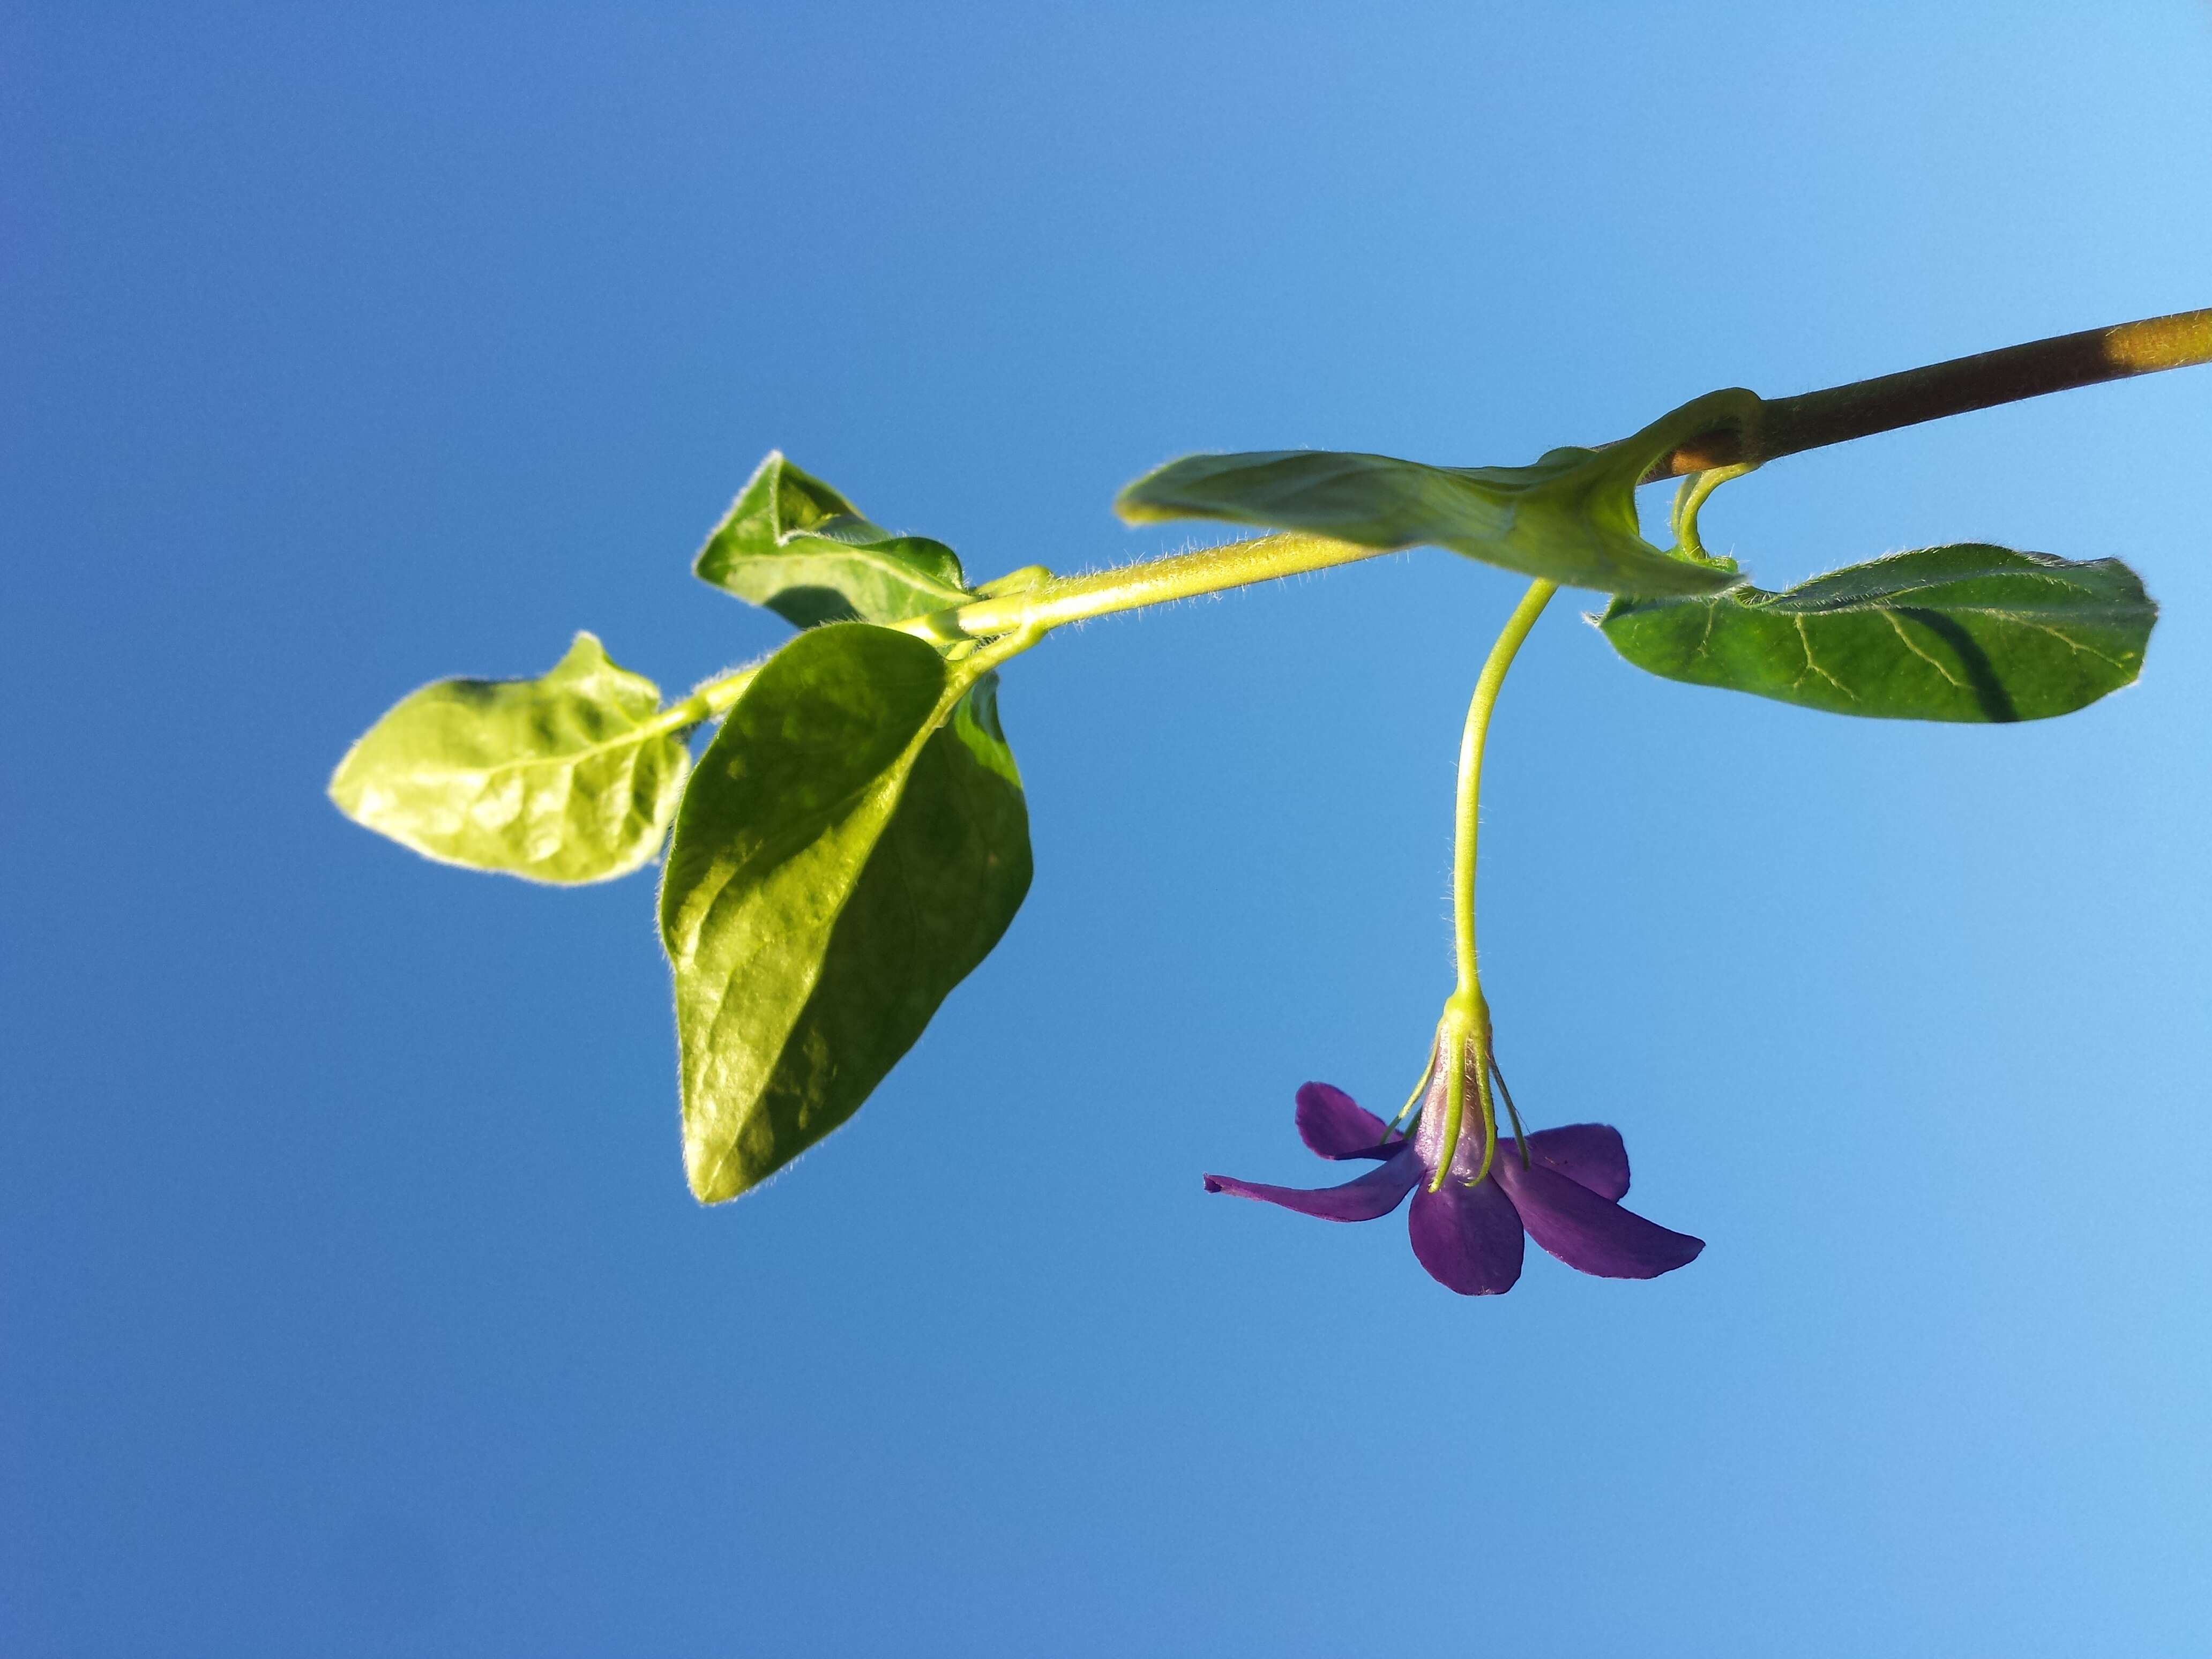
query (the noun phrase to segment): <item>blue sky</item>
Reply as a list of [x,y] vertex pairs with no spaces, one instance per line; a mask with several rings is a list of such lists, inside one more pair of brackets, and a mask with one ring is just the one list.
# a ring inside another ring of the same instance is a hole
[[759,1194],[704,1212],[684,1193],[650,877],[567,894],[426,865],[343,821],[321,791],[346,743],[404,690],[439,675],[540,672],[581,626],[670,690],[774,647],[785,629],[692,580],[690,554],[761,454],[781,447],[885,523],[952,542],[973,572],[1101,565],[1182,544],[1109,516],[1121,483],[1185,450],[1320,445],[1486,463],[1617,435],[1717,385],[1784,393],[2049,333],[2212,302],[2212,9],[2116,6],[374,7],[13,5],[0,13],[0,496],[11,556],[0,749],[0,1646],[20,1655],[1176,1655],[2203,1652],[2212,1519],[2212,1225],[2205,1205],[2212,574],[2203,514],[2212,370],[2084,392],[1780,463],[1715,499],[1705,533],[1771,586],[1891,549],[1971,538],[2135,562],[2166,608],[2142,684],[2068,720],[2002,730],[1863,724],[1644,678],[1559,605],[1505,690],[1486,801],[1483,932],[1503,1053],[1531,1119],[1618,1123],[1646,1212],[1710,1242],[1692,1267],[1648,1285],[1587,1279],[1538,1255],[1511,1297],[1463,1302],[1419,1273],[1397,1222],[1339,1229],[1200,1193],[1200,1170],[1303,1182],[1290,1096],[1309,1077],[1395,1102],[1449,984],[1449,813],[1458,721],[1514,580],[1433,550],[1064,633],[1009,671],[1001,709],[1029,786],[1039,875],[1013,930],[857,1121]]

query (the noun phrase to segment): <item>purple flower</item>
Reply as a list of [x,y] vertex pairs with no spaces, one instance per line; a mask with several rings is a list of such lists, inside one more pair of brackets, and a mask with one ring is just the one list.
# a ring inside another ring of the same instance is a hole
[[1442,1135],[1441,1087],[1433,1087],[1411,1139],[1389,1131],[1382,1121],[1330,1085],[1310,1082],[1297,1091],[1296,1120],[1301,1137],[1313,1152],[1330,1160],[1378,1158],[1380,1167],[1346,1184],[1312,1190],[1270,1186],[1207,1174],[1205,1189],[1249,1197],[1334,1221],[1363,1221],[1386,1216],[1414,1192],[1409,1227],[1413,1251],[1431,1276],[1461,1295],[1498,1294],[1511,1289],[1522,1272],[1525,1233],[1567,1265],[1588,1274],[1646,1279],[1685,1266],[1702,1251],[1704,1241],[1664,1229],[1618,1205],[1631,1182],[1623,1139],[1611,1126],[1580,1123],[1529,1133],[1527,1164],[1515,1139],[1499,1137],[1490,1170],[1478,1183],[1467,1184],[1481,1166],[1484,1137],[1479,1127],[1461,1136],[1442,1188],[1428,1191]]

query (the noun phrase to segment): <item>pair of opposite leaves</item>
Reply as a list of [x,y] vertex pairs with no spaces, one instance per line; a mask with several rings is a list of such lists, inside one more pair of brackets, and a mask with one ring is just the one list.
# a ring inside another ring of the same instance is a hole
[[589,633],[539,680],[438,682],[404,699],[360,740],[332,779],[332,797],[354,818],[433,858],[565,884],[610,878],[647,863],[674,823],[660,894],[660,931],[674,973],[687,1172],[696,1195],[709,1202],[741,1194],[846,1120],[919,1036],[945,997],[994,946],[1026,893],[1032,867],[1019,773],[996,718],[995,676],[973,653],[949,657],[922,639],[884,626],[972,599],[953,550],[927,538],[891,536],[861,518],[838,493],[772,454],[749,482],[696,562],[703,579],[781,614],[805,630],[754,672],[693,771],[686,738],[705,711],[661,702],[653,684],[614,665]]
[[[872,525],[835,490],[771,454],[698,555],[696,574],[805,629],[753,675],[686,785],[689,732],[703,715],[613,664],[588,633],[539,680],[439,682],[407,697],[364,736],[337,770],[331,793],[349,816],[433,858],[563,884],[609,879],[648,861],[675,821],[660,899],[660,927],[675,976],[687,1172],[702,1200],[729,1199],[755,1184],[848,1119],[1001,935],[1026,893],[1032,866],[1020,777],[996,717],[995,675],[965,652],[884,627],[973,599],[952,549]],[[1966,721],[2037,719],[2072,711],[2135,678],[2156,611],[2133,573],[2115,560],[2075,562],[1972,544],[1894,555],[1771,594],[1743,585],[1731,564],[1659,551],[1639,535],[1632,491],[1645,468],[1681,442],[1744,412],[1749,392],[1702,398],[1607,450],[1559,449],[1524,468],[1445,468],[1370,455],[1304,452],[1186,457],[1131,484],[1116,505],[1133,522],[1199,516],[1320,535],[1382,549],[1431,543],[1528,574],[1615,595],[1600,626],[1624,658],[1655,673],[1845,714]]]

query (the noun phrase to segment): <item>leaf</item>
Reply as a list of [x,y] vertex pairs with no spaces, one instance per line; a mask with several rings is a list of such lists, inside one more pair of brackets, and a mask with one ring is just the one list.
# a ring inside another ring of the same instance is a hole
[[1746,586],[1701,599],[1614,599],[1600,625],[1626,660],[1662,677],[1742,691],[1832,712],[1885,718],[1960,721],[2014,721],[2051,717],[2076,710],[2136,679],[2157,611],[2136,574],[2118,560],[2081,562],[1969,543],[1904,552],[1826,574],[1778,594]]
[[329,793],[348,817],[432,859],[549,883],[574,884],[609,879],[632,872],[653,858],[681,794],[689,760],[682,728],[661,715],[655,684],[611,663],[595,635],[580,631],[564,659],[540,679],[506,681],[448,679],[422,688],[394,707],[355,744],[332,776]]
[[895,536],[866,520],[841,494],[772,452],[757,470],[696,557],[694,570],[702,579],[750,602],[766,606],[802,629],[836,620],[899,621],[962,604],[970,599],[958,558],[950,547],[926,538]]
[[1557,448],[1524,467],[1446,467],[1364,453],[1297,451],[1189,456],[1169,464],[1125,488],[1116,508],[1131,523],[1204,517],[1309,533],[1387,550],[1432,543],[1475,559],[1562,584],[1620,592],[1671,594],[1711,592],[1738,580],[1731,573],[1669,556],[1642,539],[1634,501],[1635,484],[1647,468],[1687,440],[1750,418],[1759,402],[1748,391],[1719,391],[1669,413],[1629,439],[1601,449]]
[[679,812],[659,905],[663,938],[673,968],[688,1177],[697,1197],[712,1203],[742,1194],[845,1121],[918,1037],[945,996],[996,945],[1024,896],[1032,874],[1025,804],[1016,765],[997,722],[994,675],[945,659],[920,639],[878,627],[846,623],[801,634],[760,670],[703,757]]

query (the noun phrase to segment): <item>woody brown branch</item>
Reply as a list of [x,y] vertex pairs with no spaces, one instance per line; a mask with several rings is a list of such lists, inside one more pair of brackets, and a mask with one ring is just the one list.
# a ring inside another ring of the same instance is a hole
[[2212,361],[2212,307],[2048,338],[1789,398],[1761,401],[1755,416],[1742,427],[1716,431],[1680,446],[1644,473],[1644,482],[1749,462],[1754,464],[1872,434],[2072,388]]

